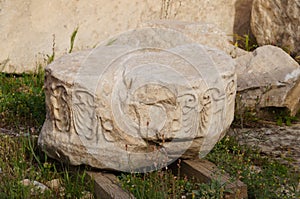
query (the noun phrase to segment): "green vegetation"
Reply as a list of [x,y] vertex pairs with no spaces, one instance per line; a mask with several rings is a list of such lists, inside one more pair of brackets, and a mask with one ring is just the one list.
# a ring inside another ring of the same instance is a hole
[[[93,191],[93,183],[90,181],[87,182],[85,178],[85,169],[77,167],[71,167],[67,165],[64,165],[50,159],[44,154],[38,150],[36,143],[36,136],[33,135],[14,137],[6,135],[0,135],[0,166],[1,170],[0,175],[0,198],[76,198],[80,198],[88,191]],[[44,184],[48,184],[52,180],[58,180],[61,185],[55,188],[46,190],[43,192],[39,190],[33,185],[26,186],[21,183],[24,179],[28,179],[32,181],[37,181]]]
[[255,50],[258,46],[257,41],[256,43],[255,39],[251,38],[250,35],[251,34],[246,34],[242,36],[238,35],[239,34],[234,34],[233,37],[235,42],[234,44],[235,46],[243,49],[249,52],[250,51],[251,51]]
[[[73,167],[59,163],[47,157],[47,155],[40,151],[37,146],[37,137],[45,118],[45,104],[43,87],[44,77],[43,71],[39,70],[38,74],[24,74],[20,75],[8,74],[0,74],[0,167],[0,198],[79,198],[93,190],[93,184],[89,181],[85,182],[85,168]],[[26,179],[32,181],[36,181],[45,184],[50,181],[55,179],[59,181],[61,185],[58,189],[50,189],[43,192],[36,190],[34,185],[25,186],[20,182]]]
[[[283,108],[268,107],[266,108],[260,109],[259,112],[245,108],[242,109],[242,111],[238,109],[235,110],[235,117],[234,121],[232,125],[244,128],[242,127],[256,127],[264,123],[271,123],[278,126],[290,126],[294,123],[299,121],[299,115],[293,116],[292,117],[290,113],[287,109]],[[260,119],[263,118],[265,119]]]
[[219,181],[215,180],[208,184],[200,183],[197,182],[193,179],[187,179],[187,177],[179,178],[179,174],[175,175],[169,170],[161,170],[143,174],[122,174],[119,178],[122,185],[123,189],[130,191],[136,198],[155,199],[170,198],[180,198],[184,197],[189,198],[223,198],[225,191],[225,185],[220,183]]
[[43,87],[44,79],[44,75],[43,70],[40,69],[37,74],[25,74],[21,75],[7,74],[0,74],[0,128],[15,129],[19,130],[22,129],[29,129],[31,128],[40,129],[45,117],[45,107]]
[[79,27],[77,27],[73,32],[70,39],[70,48],[69,53],[71,53],[73,49],[75,40]]
[[276,118],[276,123],[278,126],[282,126],[284,124],[288,126],[291,126],[293,122],[295,122],[299,120],[298,117],[294,116],[291,116],[289,112],[285,110],[280,110],[276,109],[272,111],[273,115],[276,115],[275,120]]

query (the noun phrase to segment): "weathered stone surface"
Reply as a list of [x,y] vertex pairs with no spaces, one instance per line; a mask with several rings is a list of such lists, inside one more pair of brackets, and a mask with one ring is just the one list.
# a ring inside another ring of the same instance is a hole
[[128,32],[112,38],[87,54],[87,52],[65,56],[49,65],[46,69],[46,77],[45,86],[47,110],[47,116],[39,140],[39,145],[52,157],[75,164],[88,164],[94,167],[126,171],[161,168],[181,156],[185,158],[194,157],[204,157],[223,136],[233,120],[236,85],[235,67],[232,58],[221,51],[193,43],[186,37],[175,31],[162,29],[147,28]]
[[194,42],[214,48],[217,48],[225,52],[229,55],[234,58],[246,54],[247,52],[231,44],[229,40],[232,40],[232,36],[227,35],[222,30],[218,29],[216,25],[212,24],[201,23],[191,22],[176,21],[164,20],[160,20],[156,21],[150,21],[142,24],[143,27],[147,27],[166,28],[178,31],[185,35],[194,41]]
[[292,53],[300,55],[300,0],[254,0],[252,10],[251,23],[251,27],[252,31],[256,38],[258,43],[262,45],[270,44],[282,47],[292,52]]
[[300,68],[299,64],[280,48],[270,45],[257,48],[254,52],[249,53],[236,59],[237,65],[236,69],[238,80],[237,86],[238,96],[238,102],[241,103],[247,107],[253,108],[276,107],[284,107],[289,109],[292,115],[296,114],[300,107]]
[[92,2],[87,2],[83,0],[71,1],[52,0],[50,1],[28,0],[0,0],[0,71],[21,73],[20,72],[35,70],[37,63],[43,63],[47,56],[45,55],[52,55],[53,47],[53,39],[55,44],[54,49],[56,59],[66,53],[70,50],[70,37],[74,30],[78,27],[78,32],[75,40],[74,51],[89,49],[108,37],[129,29],[136,28],[139,23],[151,20],[167,19],[217,24],[215,25],[227,34],[238,33],[242,35],[248,32],[248,29],[242,30],[246,26],[241,26],[237,23],[248,24],[249,20],[249,15],[251,6],[244,6],[244,0],[215,0],[211,1],[203,0],[146,0],[142,1],[138,0],[95,0]]

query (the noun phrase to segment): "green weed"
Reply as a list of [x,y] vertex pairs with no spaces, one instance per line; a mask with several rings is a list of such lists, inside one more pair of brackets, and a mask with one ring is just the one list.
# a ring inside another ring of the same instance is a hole
[[[0,135],[0,166],[1,170],[0,175],[0,198],[80,198],[84,193],[86,191],[92,192],[93,188],[93,184],[91,180],[87,182],[85,176],[86,174],[84,169],[61,164],[49,158],[37,148],[36,136],[31,135],[23,137],[21,136],[17,137],[13,137],[6,135]],[[58,179],[61,183],[60,189],[49,189],[44,192],[41,192],[37,190],[33,191],[34,186],[25,186],[20,182],[25,179],[28,179],[32,181],[36,181],[45,184],[54,179]]]
[[55,57],[55,43],[56,45],[55,40],[55,34],[53,34],[52,50],[52,54],[50,55],[47,54],[46,57],[47,55],[47,59],[45,59],[45,62],[48,64],[52,63],[54,61]]
[[[37,74],[20,74],[22,75],[0,73],[0,166],[0,198],[79,198],[87,191],[92,192],[93,188],[93,184],[91,180],[87,182],[85,180],[85,168],[72,167],[67,165],[62,164],[47,157],[47,155],[39,150],[37,146],[37,137],[45,118],[45,100],[43,88],[44,80],[44,73],[41,67]],[[61,183],[61,189],[49,189],[42,193],[38,190],[36,190],[34,185],[24,186],[21,182],[25,179],[32,181],[36,181],[45,184],[50,181],[56,179]]]
[[193,179],[189,179],[186,177],[181,178],[178,174],[174,175],[171,170],[160,170],[144,174],[137,173],[129,174],[122,174],[119,176],[120,182],[124,190],[130,191],[136,198],[141,199],[156,199],[179,198],[207,198],[211,199],[224,198],[225,194],[225,184],[221,184],[219,180],[214,180],[210,183],[198,183]]
[[77,27],[73,32],[70,39],[70,48],[69,53],[71,53],[73,49],[75,40],[79,27]]
[[258,46],[257,41],[256,43],[255,39],[252,39],[249,34],[244,34],[246,35],[241,36],[237,34],[234,34],[233,37],[235,42],[234,43],[235,46],[243,49],[249,52],[250,51],[251,51],[255,50]]
[[45,115],[44,90],[43,92],[44,76],[44,72],[40,69],[37,74],[24,74],[20,75],[0,73],[0,124],[0,128],[16,129],[20,130],[21,128],[26,129],[33,127],[39,129],[44,121]]

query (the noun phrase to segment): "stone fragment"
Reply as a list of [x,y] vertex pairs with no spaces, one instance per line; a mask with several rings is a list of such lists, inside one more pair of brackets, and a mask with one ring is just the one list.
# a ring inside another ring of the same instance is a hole
[[259,45],[265,45],[269,44],[279,46],[287,50],[296,55],[296,54],[300,55],[300,0],[254,0],[252,10],[251,23],[251,27],[253,34],[254,34]]
[[61,187],[61,183],[59,179],[55,179],[51,180],[47,182],[46,183],[46,184],[50,189],[55,191],[59,190],[62,186]]
[[104,169],[110,169],[126,171],[147,171],[164,167],[179,157],[187,158],[204,157],[223,136],[233,120],[236,85],[235,65],[232,58],[221,51],[194,43],[188,38],[176,31],[156,28],[147,28],[130,31],[109,39],[87,54],[86,52],[67,55],[49,65],[46,69],[45,90],[46,95],[47,115],[39,139],[39,144],[49,156],[76,165],[85,164]]
[[33,188],[31,190],[32,194],[37,195],[39,193],[43,193],[47,190],[49,190],[49,188],[45,185],[37,181],[32,181],[28,179],[25,179],[19,182],[24,186],[33,186]]
[[266,45],[258,48],[254,51],[236,59],[237,64],[236,71],[238,79],[237,87],[238,95],[237,102],[242,104],[242,106],[259,110],[259,109],[267,107],[283,107],[288,109],[291,113],[291,115],[295,115],[300,107],[300,68],[299,64],[280,48],[270,45]]
[[21,184],[25,186],[30,186],[31,182],[29,179],[25,179],[19,182],[21,183]]
[[31,0],[24,0],[21,2],[18,0],[0,0],[0,7],[0,71],[16,73],[35,71],[37,64],[43,63],[47,59],[47,55],[51,56],[54,50],[56,59],[65,54],[70,50],[70,39],[73,32],[78,26],[78,31],[75,39],[73,51],[83,50],[92,48],[101,41],[112,35],[118,34],[129,29],[136,28],[138,24],[151,20],[167,19],[196,22],[200,21],[214,24],[228,35],[233,35],[234,33],[245,34],[249,31],[249,26],[243,24],[249,24],[251,7],[252,0],[216,0],[212,1],[204,0],[146,0],[142,1],[138,0],[96,0],[88,2],[84,0],[69,1],[53,0],[49,1]]

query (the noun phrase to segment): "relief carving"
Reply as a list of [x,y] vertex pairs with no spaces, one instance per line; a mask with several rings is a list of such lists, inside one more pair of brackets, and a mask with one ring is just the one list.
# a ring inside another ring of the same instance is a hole
[[211,108],[212,104],[210,90],[206,90],[202,96],[202,98],[200,100],[201,108],[200,112],[200,116],[199,121],[200,121],[199,128],[199,136],[203,136],[206,133],[208,125],[209,125],[209,118],[211,114]]
[[198,121],[199,111],[199,102],[196,96],[196,95],[189,93],[187,94],[185,94],[178,97],[178,99],[181,103],[182,113],[182,130],[184,134],[189,134],[188,137],[188,138],[192,138],[196,137],[197,132],[199,123]]
[[229,82],[228,83],[225,90],[226,92],[227,100],[231,102],[232,101],[234,101],[234,98],[236,90],[236,84],[234,80],[232,80]]
[[[128,35],[124,34],[124,40],[119,39],[118,42],[126,41],[126,46],[121,43],[108,46],[100,46],[92,51],[85,59],[78,61],[77,57],[68,56],[63,60],[50,64],[46,70],[46,82],[45,86],[47,110],[47,118],[39,139],[39,144],[47,150],[51,150],[49,154],[55,154],[60,151],[61,159],[77,165],[86,164],[103,169],[111,169],[129,172],[155,166],[167,165],[178,158],[194,158],[208,153],[219,139],[226,131],[233,119],[234,107],[234,100],[236,85],[234,73],[234,62],[229,59],[222,52],[196,44],[184,43],[180,35],[176,38],[173,31],[161,30],[165,34],[153,35],[156,31],[148,30],[135,31]],[[151,46],[142,44],[151,40]],[[172,40],[164,41],[172,37]],[[166,50],[165,44],[169,45]],[[75,65],[73,60],[77,60]]]
[[98,122],[96,112],[96,106],[94,100],[94,96],[87,91],[83,90],[76,90],[74,91],[73,100],[73,109],[74,124],[75,130],[78,135],[90,140],[98,139],[97,135],[98,131]]
[[69,132],[70,130],[70,121],[71,123],[70,116],[70,109],[68,103],[68,96],[66,88],[64,86],[53,81],[50,86],[50,98],[51,106],[50,108],[52,112],[53,116],[54,124],[57,130],[61,132]]

